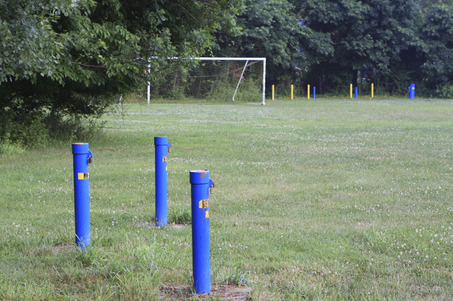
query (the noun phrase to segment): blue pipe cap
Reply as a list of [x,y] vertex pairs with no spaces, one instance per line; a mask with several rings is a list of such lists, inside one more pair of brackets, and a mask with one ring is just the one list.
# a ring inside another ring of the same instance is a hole
[[193,184],[210,184],[209,171],[207,170],[191,170],[190,173],[190,183]]
[[91,154],[91,153],[88,148],[89,146],[89,144],[87,143],[73,143],[72,146],[72,153],[75,155],[87,154]]
[[157,146],[167,145],[167,146],[169,145],[168,138],[169,137],[154,137],[154,144]]

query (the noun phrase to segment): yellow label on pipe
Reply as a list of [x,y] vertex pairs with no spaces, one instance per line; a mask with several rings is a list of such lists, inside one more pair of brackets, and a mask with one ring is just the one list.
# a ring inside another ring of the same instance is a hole
[[199,202],[199,208],[204,208],[204,209],[209,207],[208,200],[202,200],[200,201]]
[[205,219],[209,219],[209,211],[206,211],[205,214]]
[[78,180],[82,180],[90,178],[89,177],[89,173],[78,173]]
[[166,156],[163,157],[163,162],[168,162],[168,160]]

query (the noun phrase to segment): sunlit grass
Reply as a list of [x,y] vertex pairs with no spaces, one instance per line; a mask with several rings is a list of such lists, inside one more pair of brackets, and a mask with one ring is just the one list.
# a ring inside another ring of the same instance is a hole
[[169,154],[169,219],[186,225],[190,207],[189,169],[209,169],[216,186],[211,198],[211,260],[213,285],[231,283],[250,286],[254,299],[453,299],[453,261],[453,105],[452,101],[365,100],[355,101],[330,99],[318,101],[269,101],[266,106],[227,103],[223,104],[126,104],[103,118],[107,121],[104,135],[88,143],[95,157],[90,172],[92,246],[89,252],[83,253],[73,247],[74,239],[72,160],[71,147],[39,149],[3,156],[0,160],[1,174],[0,253],[0,299],[90,298],[117,299],[158,299],[161,287],[175,285],[192,286],[191,225],[161,229],[136,226],[154,221],[154,136],[168,136],[173,149]]

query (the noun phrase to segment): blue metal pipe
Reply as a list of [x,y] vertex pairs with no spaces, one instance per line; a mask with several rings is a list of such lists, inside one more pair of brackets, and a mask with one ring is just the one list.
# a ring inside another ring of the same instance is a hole
[[414,99],[415,97],[415,84],[410,84],[409,91],[409,99]]
[[358,99],[358,87],[355,87],[355,99]]
[[194,287],[197,294],[211,293],[210,260],[210,236],[209,232],[210,228],[209,213],[209,190],[214,184],[210,179],[208,170],[192,170],[190,173],[191,193],[192,231],[193,255],[193,265]]
[[313,90],[313,99],[316,99],[316,88],[314,85]]
[[166,227],[168,222],[167,204],[168,184],[168,173],[167,168],[168,162],[167,157],[170,146],[169,142],[167,137],[154,137],[155,151],[155,201],[156,223],[156,227]]
[[72,146],[74,173],[74,186],[75,208],[75,229],[76,237],[75,241],[77,246],[83,250],[90,245],[90,212],[89,189],[89,174],[88,163],[91,163],[92,154],[88,147],[89,147],[88,143],[73,143]]

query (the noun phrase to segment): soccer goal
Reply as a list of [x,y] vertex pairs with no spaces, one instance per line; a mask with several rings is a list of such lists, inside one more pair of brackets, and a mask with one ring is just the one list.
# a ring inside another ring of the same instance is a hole
[[[187,59],[171,58],[167,59],[172,62],[166,70],[160,74],[159,79],[153,82],[148,82],[147,93],[148,105],[153,97],[162,98],[186,98],[215,99],[229,101],[240,101],[265,104],[266,64],[266,58],[246,57],[235,58],[231,57],[199,57]],[[177,63],[181,60],[181,64]],[[187,63],[189,59],[190,64]]]

